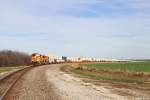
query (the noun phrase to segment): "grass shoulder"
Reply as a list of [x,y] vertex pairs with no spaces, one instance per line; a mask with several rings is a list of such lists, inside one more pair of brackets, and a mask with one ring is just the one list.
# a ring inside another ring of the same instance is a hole
[[0,73],[9,72],[10,71],[19,69],[21,67],[0,67]]

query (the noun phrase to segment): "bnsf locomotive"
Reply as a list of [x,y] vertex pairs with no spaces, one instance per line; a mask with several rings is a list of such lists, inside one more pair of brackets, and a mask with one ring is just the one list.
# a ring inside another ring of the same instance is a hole
[[32,64],[37,65],[35,64],[40,65],[45,64],[49,64],[49,57],[47,56],[36,53],[35,53],[31,55],[31,60]]

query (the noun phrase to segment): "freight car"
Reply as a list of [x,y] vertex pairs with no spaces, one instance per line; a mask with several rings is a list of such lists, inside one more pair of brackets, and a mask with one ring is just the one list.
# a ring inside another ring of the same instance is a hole
[[31,63],[34,65],[40,65],[49,64],[49,57],[47,56],[36,53],[35,53],[31,55]]

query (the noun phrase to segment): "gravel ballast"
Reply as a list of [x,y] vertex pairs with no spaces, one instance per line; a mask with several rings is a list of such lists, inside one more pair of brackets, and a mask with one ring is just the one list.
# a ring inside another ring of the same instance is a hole
[[4,98],[7,100],[59,100],[58,96],[53,92],[52,86],[47,80],[47,78],[45,74],[46,70],[50,67],[50,65],[46,65],[44,66],[39,66],[32,69],[23,76],[22,77],[8,93],[8,95]]

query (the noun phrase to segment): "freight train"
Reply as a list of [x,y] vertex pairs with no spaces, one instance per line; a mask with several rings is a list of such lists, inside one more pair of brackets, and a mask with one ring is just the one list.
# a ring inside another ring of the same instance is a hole
[[31,63],[34,65],[40,65],[49,64],[49,57],[47,56],[36,53],[35,53],[31,55]]
[[38,53],[35,53],[31,55],[31,61],[33,65],[37,65],[52,64],[67,63],[78,63],[93,62],[114,62],[118,61],[117,62],[121,60],[111,59],[99,59],[89,58],[85,58],[75,57],[77,58],[73,57],[66,57],[62,56],[61,58],[59,57],[51,57],[43,55]]
[[59,58],[60,59],[56,58],[51,58],[48,56],[43,55],[38,53],[33,53],[31,56],[31,61],[32,65],[40,65],[51,64],[55,64],[64,63],[65,61],[64,60]]

